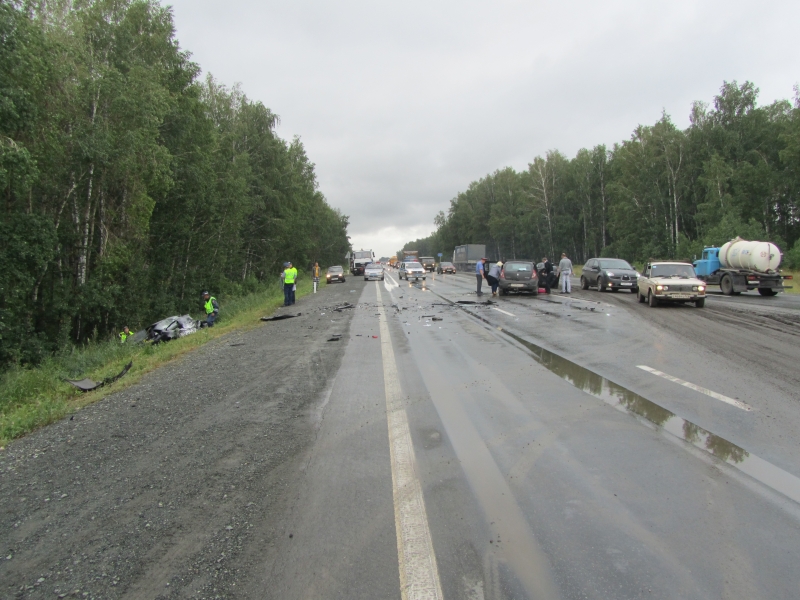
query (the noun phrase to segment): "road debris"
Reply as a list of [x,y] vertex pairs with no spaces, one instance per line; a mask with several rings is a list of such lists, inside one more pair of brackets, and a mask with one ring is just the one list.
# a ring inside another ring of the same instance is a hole
[[118,380],[128,372],[132,366],[132,360],[123,369],[120,373],[112,377],[104,379],[99,383],[87,378],[80,380],[72,380],[66,379],[64,380],[84,392],[88,392],[112,383]]
[[300,317],[302,313],[297,313],[296,315],[284,314],[271,317],[261,317],[260,320],[265,322],[276,321],[287,319],[291,318]]

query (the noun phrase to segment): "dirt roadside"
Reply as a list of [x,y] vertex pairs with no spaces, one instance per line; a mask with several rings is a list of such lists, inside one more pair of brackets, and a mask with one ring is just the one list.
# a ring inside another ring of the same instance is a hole
[[[282,521],[291,507],[297,482],[316,431],[317,409],[339,367],[354,310],[331,311],[344,302],[356,303],[364,284],[359,280],[325,287],[279,313],[303,313],[300,317],[268,323],[245,333],[234,332],[144,377],[138,384],[86,408],[72,416],[10,444],[0,456],[0,598],[238,598],[236,583],[245,572],[263,565],[276,536],[284,536]],[[327,341],[335,334],[342,334],[342,341]]]

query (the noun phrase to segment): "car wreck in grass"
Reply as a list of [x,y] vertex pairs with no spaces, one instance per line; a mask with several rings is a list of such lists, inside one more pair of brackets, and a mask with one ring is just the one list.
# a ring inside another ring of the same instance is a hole
[[184,315],[182,316],[172,316],[161,320],[153,324],[146,328],[147,335],[146,340],[154,344],[172,340],[189,335],[206,326],[206,322],[193,319],[190,315]]

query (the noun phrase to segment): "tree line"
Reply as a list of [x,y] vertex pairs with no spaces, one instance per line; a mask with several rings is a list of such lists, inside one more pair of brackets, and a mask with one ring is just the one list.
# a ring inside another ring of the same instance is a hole
[[0,365],[35,363],[55,350],[116,333],[124,325],[140,327],[171,314],[197,311],[202,290],[230,296],[259,290],[276,279],[283,262],[290,259],[301,270],[317,260],[322,264],[338,263],[348,249],[348,217],[328,205],[317,184],[314,168],[298,138],[286,142],[275,133],[278,116],[261,103],[248,99],[239,87],[227,88],[209,76],[201,81],[199,68],[177,44],[171,11],[153,0],[52,0],[0,3],[0,294]]
[[422,256],[441,252],[447,261],[456,245],[471,243],[486,244],[488,255],[498,258],[527,258],[556,257],[565,251],[576,264],[597,256],[620,257],[639,262],[652,258],[692,260],[707,245],[719,245],[735,237],[771,241],[783,249],[785,266],[800,269],[800,94],[797,89],[794,104],[784,99],[762,107],[757,105],[758,90],[750,81],[742,84],[726,81],[710,106],[702,101],[693,103],[688,129],[678,129],[666,113],[653,125],[638,125],[629,138],[609,148],[603,145],[581,150],[571,159],[555,149],[535,158],[523,172],[506,167],[475,181],[450,201],[449,211],[435,215],[433,235],[407,243],[402,250],[419,250]]

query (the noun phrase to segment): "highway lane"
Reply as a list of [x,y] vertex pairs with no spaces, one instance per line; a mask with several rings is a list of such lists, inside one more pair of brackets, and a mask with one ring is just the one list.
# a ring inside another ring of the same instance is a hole
[[[392,279],[363,285],[348,344],[318,437],[338,442],[315,450],[293,517],[301,536],[281,542],[274,552],[286,560],[269,571],[276,598],[396,597],[404,581],[408,598],[795,598],[800,584],[794,565],[800,544],[800,489],[791,442],[783,445],[760,420],[766,405],[744,384],[721,389],[752,404],[750,412],[637,368],[643,362],[712,387],[720,381],[700,377],[704,369],[684,370],[704,350],[648,324],[625,308],[590,298],[508,298],[494,305],[454,306],[451,302],[476,300],[466,277],[432,277],[424,287]],[[422,562],[435,565],[441,590],[414,596],[415,576],[404,567],[405,535],[399,519],[395,464],[389,455],[390,424],[380,411],[388,396],[386,354],[377,352],[372,335],[391,346],[402,414],[407,423],[432,556]],[[541,361],[536,353],[544,344],[570,359],[567,363]],[[748,474],[746,465],[772,469],[772,481],[756,468]],[[618,343],[606,338],[629,331]],[[352,433],[364,431],[358,443]]]

